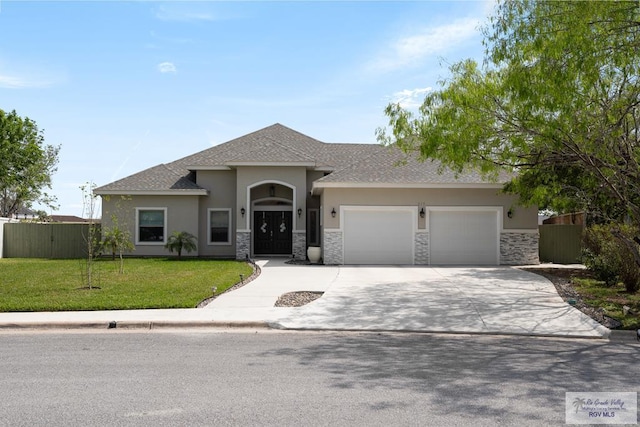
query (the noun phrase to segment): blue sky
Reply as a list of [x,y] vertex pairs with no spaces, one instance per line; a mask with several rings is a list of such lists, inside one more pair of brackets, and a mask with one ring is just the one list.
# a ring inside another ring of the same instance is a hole
[[492,9],[494,1],[369,1],[254,1],[172,1],[32,1],[0,0],[0,108],[35,120],[44,133],[47,144],[61,145],[60,160],[52,185],[61,207],[52,213],[78,215],[82,213],[81,185],[87,181],[103,185],[160,163],[166,163],[278,122],[324,142],[375,142],[375,129],[386,124],[383,108],[390,102],[401,102],[406,106],[417,106],[426,92],[447,74],[447,65],[467,57],[482,58],[480,27]]

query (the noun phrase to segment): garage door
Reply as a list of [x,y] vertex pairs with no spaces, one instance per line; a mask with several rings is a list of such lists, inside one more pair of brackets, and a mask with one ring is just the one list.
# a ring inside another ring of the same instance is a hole
[[345,208],[343,215],[344,264],[413,264],[414,218],[416,213],[411,210],[374,209],[362,210],[350,210]]
[[436,265],[456,264],[463,265],[498,265],[498,213],[494,210],[464,211],[438,211],[430,211],[429,218],[430,252],[430,263]]

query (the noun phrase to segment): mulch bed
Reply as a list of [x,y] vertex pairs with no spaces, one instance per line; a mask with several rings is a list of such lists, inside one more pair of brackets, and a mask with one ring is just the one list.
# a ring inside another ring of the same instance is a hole
[[565,302],[575,302],[574,307],[609,329],[614,329],[621,326],[620,322],[610,317],[605,315],[602,309],[593,307],[585,303],[582,297],[572,285],[571,281],[573,277],[580,278],[595,278],[590,271],[584,269],[564,268],[523,268],[523,270],[544,276],[553,283],[558,293]]
[[279,297],[274,306],[277,307],[299,307],[307,304],[314,301],[322,296],[324,292],[301,291],[293,292],[287,293]]

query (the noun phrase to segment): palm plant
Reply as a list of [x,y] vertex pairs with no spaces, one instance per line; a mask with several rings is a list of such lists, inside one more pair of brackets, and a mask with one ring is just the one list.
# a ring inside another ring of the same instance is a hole
[[197,238],[189,232],[183,231],[182,232],[174,231],[168,238],[167,242],[165,246],[171,253],[176,251],[178,255],[178,259],[181,259],[182,249],[189,253],[197,249],[197,243],[196,245]]

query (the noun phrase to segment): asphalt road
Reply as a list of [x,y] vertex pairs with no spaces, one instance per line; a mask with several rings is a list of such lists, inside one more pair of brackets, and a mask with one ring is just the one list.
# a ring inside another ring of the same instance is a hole
[[132,332],[108,330],[85,332],[0,332],[0,426],[83,426],[100,425],[117,426],[270,425],[274,426],[333,425],[397,426],[402,425],[487,425],[565,425],[565,391],[639,391],[640,346],[634,343],[613,343],[601,340],[577,340],[513,337],[449,335],[252,331],[238,332],[193,331]]

